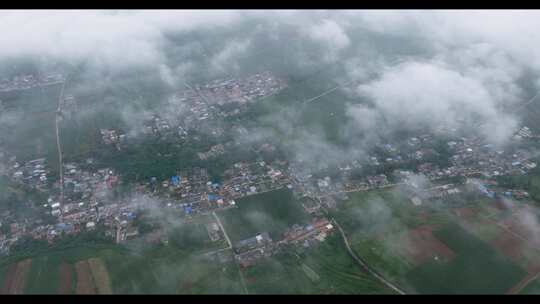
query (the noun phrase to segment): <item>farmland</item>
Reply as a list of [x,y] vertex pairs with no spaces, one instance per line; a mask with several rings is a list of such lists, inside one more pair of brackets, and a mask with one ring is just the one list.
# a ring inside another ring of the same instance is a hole
[[496,251],[487,244],[467,232],[456,224],[451,224],[435,232],[435,236],[449,246],[458,255],[448,263],[441,263],[433,261],[428,262],[412,270],[407,276],[419,292],[426,293],[504,293],[522,278],[525,274],[524,270]]
[[2,294],[21,294],[24,292],[24,288],[32,262],[32,259],[26,259],[10,265],[7,269],[4,274],[4,278],[0,292]]
[[296,253],[294,249],[282,253],[245,270],[248,291],[252,294],[276,294],[295,293],[306,294],[310,293],[321,294],[360,294],[391,293],[391,291],[367,274],[363,272],[348,254],[339,235],[333,234],[317,247],[305,252]]
[[308,218],[300,203],[295,200],[291,192],[285,189],[283,189],[250,196],[237,200],[237,208],[227,210],[219,214],[225,228],[234,243],[243,239],[251,237],[260,232],[267,231],[273,239],[280,239],[282,234],[286,228],[296,224],[305,223]]
[[40,251],[26,252],[0,260],[0,279],[3,293],[53,294],[59,293],[64,294],[75,293],[79,294],[140,293],[166,294],[185,293],[241,293],[236,265],[231,262],[221,264],[200,254],[216,248],[220,248],[221,243],[209,244],[206,240],[208,236],[202,227],[194,226],[195,231],[189,230],[181,231],[183,227],[178,227],[170,232],[170,245],[156,244],[148,246],[144,239],[135,239],[121,245],[116,245],[104,240],[91,241],[75,239]]
[[59,265],[60,261],[56,256],[53,255],[49,256],[45,256],[33,258],[32,266],[30,272],[29,278],[25,287],[25,294],[45,294],[56,293],[56,287],[59,281],[59,277],[57,269]]
[[540,279],[537,278],[537,279],[532,282],[524,288],[521,292],[521,294],[536,294],[536,295],[540,294]]
[[514,236],[503,230],[496,222],[507,223],[511,228],[512,211],[495,209],[493,201],[481,200],[469,202],[456,208],[447,207],[439,202],[414,208],[406,198],[401,197],[398,191],[386,190],[367,193],[353,193],[348,201],[343,202],[334,215],[347,232],[353,249],[371,265],[390,279],[410,292],[427,293],[505,293],[520,282],[537,271],[535,252]]

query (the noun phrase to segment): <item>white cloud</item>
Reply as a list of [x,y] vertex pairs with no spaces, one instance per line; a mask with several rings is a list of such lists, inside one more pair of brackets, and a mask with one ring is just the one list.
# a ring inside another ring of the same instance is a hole
[[325,19],[320,23],[315,24],[311,26],[307,29],[307,33],[310,38],[322,44],[326,47],[328,52],[327,57],[328,55],[327,61],[335,59],[339,51],[349,46],[351,41],[343,29],[338,23],[334,21],[329,19]]
[[[516,126],[515,120],[499,110],[497,101],[486,86],[480,80],[459,73],[447,67],[433,63],[427,63],[407,62],[387,71],[379,78],[358,87],[359,94],[370,97],[374,103],[377,111],[395,128],[413,128],[421,125],[434,127],[443,124],[454,126],[459,126],[461,119],[478,119],[486,125],[479,129],[486,137],[496,143],[500,143],[506,140]],[[349,114],[358,119],[358,108],[353,107]],[[361,119],[365,119],[365,115],[361,115]]]
[[23,55],[51,57],[62,60],[87,60],[98,65],[127,67],[156,64],[162,60],[162,56],[160,48],[166,33],[187,31],[199,28],[227,25],[236,20],[240,13],[233,11],[120,11],[116,12],[108,11],[8,11],[0,13],[0,46],[0,59]]

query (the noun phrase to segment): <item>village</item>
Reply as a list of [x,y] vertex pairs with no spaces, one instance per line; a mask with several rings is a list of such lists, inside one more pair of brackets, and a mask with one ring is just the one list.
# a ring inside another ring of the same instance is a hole
[[[291,190],[299,198],[305,197],[312,198],[304,209],[314,217],[311,225],[295,225],[288,230],[281,240],[273,241],[265,232],[234,245],[235,257],[243,267],[253,265],[258,259],[274,254],[284,244],[298,244],[308,248],[311,243],[324,241],[325,235],[332,230],[332,226],[321,212],[321,208],[337,208],[336,199],[347,199],[346,192],[367,191],[406,183],[411,189],[419,187],[408,178],[414,172],[401,170],[395,172],[401,182],[391,183],[385,174],[371,175],[358,180],[347,178],[348,167],[361,166],[359,161],[339,167],[344,176],[334,180],[328,176],[324,178],[313,178],[286,161],[278,161],[268,164],[263,161],[252,163],[236,163],[223,173],[224,179],[222,183],[211,182],[205,168],[196,168],[186,171],[181,171],[167,179],[159,181],[154,177],[137,187],[137,192],[151,199],[114,200],[110,192],[121,182],[121,178],[111,168],[100,168],[93,172],[81,169],[79,165],[74,163],[64,164],[64,196],[62,204],[57,193],[59,181],[52,181],[44,158],[32,160],[21,164],[13,156],[7,159],[7,171],[12,180],[51,194],[42,205],[42,213],[55,217],[56,223],[44,224],[42,220],[9,223],[11,233],[2,236],[0,249],[7,254],[11,245],[25,235],[38,239],[45,239],[52,243],[58,237],[95,229],[97,225],[104,227],[108,235],[119,243],[138,235],[138,230],[131,224],[139,211],[153,207],[179,210],[179,217],[188,219],[198,215],[234,207],[239,198],[284,188]],[[460,176],[488,179],[494,176],[508,174],[525,174],[537,164],[528,159],[528,154],[519,151],[509,155],[501,151],[494,151],[477,140],[465,139],[448,143],[455,153],[451,158],[452,167],[440,169],[428,163],[421,163],[416,170],[432,182],[442,178]],[[459,186],[450,183],[416,191],[411,196],[412,205],[418,205],[427,200],[460,193]],[[515,189],[507,189],[499,194],[519,198],[529,196],[526,192]],[[208,229],[210,239],[217,240],[221,238],[219,226],[214,225]],[[482,183],[477,186],[479,191],[491,197],[495,194]],[[91,165],[94,161],[88,158],[85,165]],[[160,202],[155,206],[150,206],[150,202]],[[104,139],[104,144],[111,143]]]
[[[496,193],[487,186],[498,176],[526,174],[537,166],[528,152],[520,149],[500,150],[477,137],[472,136],[462,137],[453,135],[446,143],[448,153],[447,166],[441,166],[437,160],[440,155],[434,145],[434,135],[427,133],[392,143],[379,142],[368,157],[346,161],[332,168],[328,164],[308,165],[297,161],[275,160],[270,163],[263,161],[234,163],[222,173],[222,182],[212,181],[205,167],[196,167],[178,171],[173,175],[161,180],[155,177],[135,185],[135,192],[130,197],[118,198],[113,194],[122,183],[122,176],[112,168],[96,166],[92,157],[81,163],[63,163],[63,186],[43,157],[23,162],[2,150],[2,173],[12,181],[45,194],[48,198],[35,206],[41,216],[17,222],[8,212],[2,215],[1,225],[9,226],[9,232],[0,235],[0,252],[7,255],[11,246],[24,236],[46,240],[51,243],[64,236],[104,228],[106,234],[118,243],[140,235],[134,221],[141,210],[159,208],[177,215],[179,220],[189,221],[198,216],[237,207],[236,201],[245,197],[282,189],[290,190],[312,218],[311,223],[306,225],[294,224],[278,240],[272,240],[267,232],[262,232],[231,246],[240,265],[245,268],[277,252],[286,244],[307,248],[318,242],[322,242],[334,228],[321,210],[338,208],[338,201],[347,199],[347,193],[392,187],[405,184],[409,187],[412,205],[420,205],[427,200],[461,193],[460,187],[454,182],[448,182],[422,190],[408,178],[417,173],[432,182],[458,177],[471,178],[487,181],[474,186],[481,192],[490,197]],[[240,79],[226,79],[192,87],[175,95],[176,100],[190,105],[188,114],[179,125],[172,124],[157,113],[144,122],[144,133],[154,136],[177,136],[184,139],[194,130],[214,120],[244,111],[251,102],[278,92],[286,87],[286,83],[267,72]],[[119,152],[128,142],[127,135],[120,130],[100,128],[99,132],[103,145],[113,145]],[[1,88],[20,88],[57,81],[59,76],[52,75],[41,79],[29,77],[12,82],[3,81]],[[228,144],[217,144],[204,151],[197,151],[200,161],[208,161],[226,152]],[[524,126],[513,136],[516,143],[538,138],[528,127]],[[210,223],[207,227],[209,240],[216,241],[222,239],[224,233],[218,223]],[[519,189],[503,189],[498,191],[503,196],[519,198],[528,197],[527,193]],[[256,152],[272,152],[276,147],[264,142]],[[219,137],[226,131],[214,126],[211,133]],[[319,172],[331,169],[339,174],[323,176]],[[163,232],[158,231],[150,238],[163,239]],[[233,132],[247,132],[239,126]]]
[[25,90],[30,89],[34,87],[41,86],[45,86],[57,84],[61,84],[64,80],[64,75],[57,73],[49,73],[42,75],[35,75],[31,74],[25,75],[19,75],[14,77],[10,79],[6,78],[0,79],[0,92],[7,92],[19,90]]

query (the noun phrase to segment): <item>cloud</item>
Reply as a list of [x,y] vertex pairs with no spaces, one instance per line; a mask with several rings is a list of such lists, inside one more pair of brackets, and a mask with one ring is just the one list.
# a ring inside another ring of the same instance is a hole
[[335,58],[340,50],[344,49],[350,45],[350,40],[349,38],[343,29],[338,23],[334,21],[329,19],[324,19],[321,23],[315,24],[308,28],[307,31],[308,36],[312,39],[323,44],[324,46],[328,48],[328,52],[329,60]]
[[[477,78],[465,75],[438,63],[407,62],[387,71],[378,78],[359,86],[358,93],[363,96],[369,97],[378,113],[383,116],[390,126],[394,128],[415,128],[419,126],[435,127],[441,125],[447,125],[453,127],[459,127],[463,119],[475,122],[479,121],[485,124],[478,130],[490,140],[496,143],[502,143],[510,136],[517,124],[515,119],[498,108],[498,102],[502,102],[492,95],[488,87]],[[365,109],[361,106],[352,106],[348,113],[361,124],[366,120]],[[373,123],[368,126],[363,123],[365,127],[372,127]]]
[[238,71],[239,67],[237,61],[238,57],[245,53],[249,48],[250,44],[250,40],[237,40],[228,43],[224,49],[211,58],[211,67],[217,72],[224,72],[228,73]]
[[167,34],[189,31],[196,29],[227,25],[237,20],[238,11],[191,11],[187,10],[175,11],[73,11],[69,11],[8,11],[0,13],[0,30],[3,34],[0,38],[0,43],[3,47],[0,51],[0,59],[23,56],[46,57],[58,60],[77,61],[86,61],[101,66],[128,67],[157,64],[163,60],[161,48]]

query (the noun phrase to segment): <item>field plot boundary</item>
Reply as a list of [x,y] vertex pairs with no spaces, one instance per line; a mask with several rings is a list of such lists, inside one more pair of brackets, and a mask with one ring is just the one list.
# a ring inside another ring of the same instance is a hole
[[94,284],[97,288],[99,294],[112,294],[111,283],[109,275],[105,265],[101,259],[97,258],[91,258],[87,260],[92,276],[94,280]]
[[75,264],[75,268],[77,273],[77,279],[76,294],[112,294],[111,283],[109,275],[105,265],[100,258],[91,258],[89,259],[80,261]]
[[408,243],[405,247],[405,253],[408,259],[409,257],[415,266],[421,265],[430,259],[434,255],[437,260],[439,256],[446,261],[450,261],[456,257],[456,253],[443,242],[433,235],[434,226],[423,225],[416,228],[407,230],[409,231],[401,237]]
[[61,263],[58,269],[59,273],[58,294],[72,294],[73,292],[73,280],[74,268],[72,264],[70,264],[63,262],[65,263]]
[[87,260],[83,260],[76,263],[75,268],[77,275],[76,294],[97,294],[97,289],[93,281],[93,277]]
[[0,291],[0,294],[22,294],[25,286],[27,277],[30,271],[30,268],[32,264],[32,259],[25,259],[9,266],[4,275],[3,285]]

